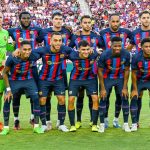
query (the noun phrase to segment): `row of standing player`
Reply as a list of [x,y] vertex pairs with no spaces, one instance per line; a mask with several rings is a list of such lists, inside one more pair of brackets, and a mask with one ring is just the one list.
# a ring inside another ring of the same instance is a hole
[[[110,17],[110,28],[105,29],[101,31],[100,36],[93,32],[91,32],[91,20],[89,16],[86,16],[82,17],[81,22],[82,31],[76,33],[76,35],[72,35],[70,31],[64,27],[62,27],[63,17],[60,13],[58,13],[54,14],[52,18],[53,20],[53,27],[48,29],[44,29],[42,32],[40,28],[30,27],[30,14],[26,13],[22,13],[20,16],[20,21],[21,25],[19,28],[11,29],[9,31],[10,35],[16,43],[16,47],[20,47],[20,42],[24,39],[30,39],[32,44],[32,48],[36,47],[36,42],[41,42],[43,39],[45,44],[50,44],[51,37],[51,33],[55,31],[59,31],[62,33],[63,37],[63,42],[66,46],[69,42],[71,47],[77,46],[78,48],[78,43],[81,39],[85,39],[90,42],[91,46],[94,50],[98,46],[102,47],[105,49],[109,49],[111,44],[110,45],[110,41],[111,37],[115,36],[119,36],[124,39],[123,40],[123,46],[125,46],[126,41],[127,37],[131,39],[131,44],[135,44],[138,51],[140,48],[140,42],[144,37],[148,37],[149,35],[149,12],[146,11],[140,14],[141,26],[141,27],[132,33],[129,30],[120,28],[120,21],[119,17],[116,13]],[[78,97],[77,104],[77,126],[80,127],[81,125],[81,115],[83,104],[83,96],[80,91],[80,96]],[[116,101],[116,110],[114,122],[113,121],[115,127],[119,126],[118,121],[120,105],[119,96],[116,94],[118,97]],[[50,105],[49,103],[47,106],[47,123],[51,129],[51,124],[49,115]],[[106,126],[108,126],[108,122],[107,115],[108,110],[107,109],[105,122]],[[132,45],[129,45],[127,49],[131,49]],[[89,103],[90,109],[91,110],[92,103]],[[47,100],[47,104],[51,101]],[[31,119],[33,119],[33,115],[32,114]],[[106,105],[109,106],[109,104]]]

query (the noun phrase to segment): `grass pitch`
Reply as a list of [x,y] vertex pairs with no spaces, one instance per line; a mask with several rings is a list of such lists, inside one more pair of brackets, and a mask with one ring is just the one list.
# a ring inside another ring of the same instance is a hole
[[[11,109],[10,124],[10,134],[6,136],[0,136],[0,150],[58,150],[98,150],[96,149],[105,150],[149,150],[150,142],[150,117],[149,101],[148,92],[144,92],[142,111],[141,110],[140,128],[137,132],[133,133],[126,133],[120,129],[116,129],[112,127],[112,122],[114,115],[114,104],[115,100],[114,91],[113,91],[110,98],[109,122],[109,128],[103,134],[97,133],[92,133],[89,124],[89,118],[88,99],[89,98],[85,97],[84,102],[84,106],[82,118],[82,128],[77,130],[77,132],[73,133],[63,133],[55,128],[57,117],[57,101],[53,96],[52,103],[52,109],[51,116],[53,125],[53,129],[45,134],[39,135],[33,133],[31,125],[29,124],[30,110],[30,103],[28,99],[27,101],[23,95],[21,101],[20,115],[19,113],[20,119],[20,123],[22,130],[18,131],[13,131],[13,115]],[[65,124],[70,128],[69,121],[68,114],[67,113]],[[122,125],[122,111],[120,117],[120,122]],[[0,121],[3,121],[2,116],[2,111],[0,117]],[[131,120],[129,115],[129,121],[131,125]],[[99,125],[99,120],[98,123]]]

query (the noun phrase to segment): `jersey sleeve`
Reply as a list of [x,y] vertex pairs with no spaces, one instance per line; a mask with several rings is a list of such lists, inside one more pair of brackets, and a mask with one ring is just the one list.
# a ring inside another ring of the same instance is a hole
[[42,28],[39,28],[38,31],[38,38],[37,36],[36,40],[38,43],[42,43],[44,39],[44,33]]
[[100,45],[102,49],[105,49],[105,43],[103,37],[103,33],[104,32],[100,31],[99,39],[101,43],[101,45]]
[[134,38],[134,32],[131,32],[131,35],[130,44],[135,45]]
[[98,61],[98,66],[99,68],[103,68],[104,70],[105,64],[105,52],[103,52],[100,57]]
[[15,29],[11,28],[7,30],[9,34],[9,35],[13,40],[14,42],[15,40],[14,35],[13,34],[14,30]]
[[11,54],[7,59],[5,65],[7,67],[11,67],[13,63],[13,58]]
[[33,50],[33,53],[36,55],[35,58],[37,55],[38,59],[42,57],[42,55],[46,52],[44,51],[48,48],[46,47],[40,47],[38,48]]
[[130,66],[130,53],[128,52],[127,51],[126,58],[125,66],[128,67]]
[[100,48],[104,48],[104,43],[102,37],[99,35],[97,36],[98,40],[98,47]]
[[129,40],[130,39],[131,41],[132,37],[132,32],[129,30],[127,30]]
[[76,47],[75,46],[75,35],[72,35],[71,40],[68,46],[72,48]]
[[133,56],[131,64],[131,69],[133,70],[137,70],[138,69],[137,62],[137,57],[135,56]]
[[40,54],[39,54],[34,51],[32,51],[30,56],[29,60],[36,61],[41,58]]

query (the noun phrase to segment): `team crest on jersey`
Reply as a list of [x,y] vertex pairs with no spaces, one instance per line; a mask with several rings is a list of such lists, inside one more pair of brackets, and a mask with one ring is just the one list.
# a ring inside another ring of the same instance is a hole
[[30,31],[30,34],[34,34],[34,31]]
[[23,38],[19,38],[18,41],[21,42],[23,41]]
[[141,68],[140,70],[141,72],[145,72],[144,69]]
[[94,43],[95,43],[95,39],[91,39],[91,42]]
[[52,64],[52,61],[47,61],[47,64],[50,65]]
[[17,73],[21,73],[21,71],[20,70],[16,70]]
[[64,34],[62,34],[62,38],[66,38],[66,35]]
[[90,64],[93,64],[94,62],[94,60],[92,60],[91,59]]
[[121,61],[121,65],[123,65],[125,62],[126,61]]
[[120,37],[123,38],[124,36],[124,34],[120,34]]
[[138,47],[141,48],[141,43],[140,44],[139,42]]
[[65,55],[64,54],[60,54],[60,58],[64,58]]
[[39,91],[39,95],[42,96],[43,92],[41,91]]

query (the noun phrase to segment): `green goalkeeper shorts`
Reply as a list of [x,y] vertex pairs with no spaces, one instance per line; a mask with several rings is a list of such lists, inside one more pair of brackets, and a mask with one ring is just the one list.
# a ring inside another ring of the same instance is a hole
[[5,87],[4,80],[0,80],[0,93],[2,93],[4,91]]

